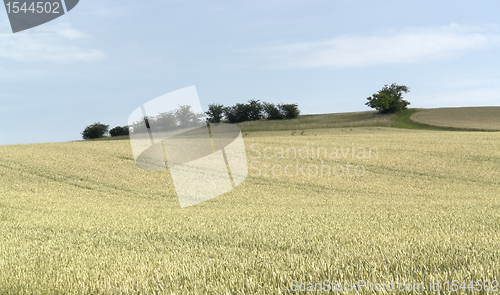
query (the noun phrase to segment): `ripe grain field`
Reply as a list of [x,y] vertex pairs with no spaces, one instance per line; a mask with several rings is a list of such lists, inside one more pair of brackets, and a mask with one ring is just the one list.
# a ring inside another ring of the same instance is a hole
[[[144,171],[135,166],[128,140],[0,146],[0,294],[287,294],[293,280],[304,282],[367,280],[374,282],[428,283],[438,281],[500,280],[500,132],[458,132],[396,129],[379,127],[346,128],[291,131],[247,132],[244,138],[250,167],[248,178],[231,192],[195,206],[180,209],[169,173],[164,171]],[[277,173],[288,165],[307,167],[361,165],[366,168],[363,176],[306,175],[291,168],[293,176]],[[314,156],[277,158],[282,147],[316,151]],[[372,151],[371,157],[357,157],[362,147]],[[329,149],[328,156],[318,152],[321,147]],[[342,151],[336,157],[330,154],[336,148]],[[346,151],[355,147],[356,157]],[[275,166],[275,171],[264,170]]]

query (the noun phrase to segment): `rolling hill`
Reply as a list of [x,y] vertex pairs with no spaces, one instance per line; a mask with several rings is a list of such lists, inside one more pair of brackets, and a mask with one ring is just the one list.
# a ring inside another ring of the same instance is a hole
[[410,116],[410,120],[422,124],[441,127],[447,127],[461,129],[493,130],[497,131],[500,130],[500,107],[464,107],[460,108],[448,108],[426,109],[420,111]]
[[[372,282],[421,282],[426,286],[437,281],[494,281],[500,277],[500,210],[500,168],[500,133],[435,131],[435,127],[411,122],[408,117],[426,110],[408,110],[403,113],[382,118],[374,112],[302,116],[296,120],[271,122],[263,121],[242,124],[249,168],[247,179],[233,190],[203,203],[181,209],[169,171],[145,171],[136,166],[129,141],[122,140],[0,146],[0,264],[0,294],[281,294],[291,292],[293,282],[347,282],[368,279]],[[275,128],[279,131],[247,131],[252,128]],[[372,156],[360,157],[363,150],[375,151]],[[378,124],[402,128],[372,127]],[[340,128],[322,128],[330,124]],[[287,151],[280,157],[279,150]]]
[[309,115],[302,115],[297,118],[292,120],[272,121],[263,120],[239,123],[238,125],[243,132],[262,131],[282,131],[287,130],[294,131],[327,128],[379,127],[388,127],[412,129],[443,130],[484,131],[500,131],[500,107],[493,107],[475,107],[453,108],[423,109],[409,109],[397,114],[381,115],[374,111],[340,113]]

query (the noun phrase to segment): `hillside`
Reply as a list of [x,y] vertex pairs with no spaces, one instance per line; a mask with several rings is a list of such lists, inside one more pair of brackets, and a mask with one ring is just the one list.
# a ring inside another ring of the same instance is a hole
[[461,108],[448,108],[426,109],[422,110],[410,116],[410,120],[422,124],[444,127],[448,127],[460,129],[496,130],[500,130],[500,107],[463,107]]
[[356,112],[338,113],[311,115],[300,115],[298,118],[290,120],[279,120],[273,121],[265,120],[245,122],[237,124],[243,132],[262,131],[274,131],[297,130],[317,129],[326,128],[359,127],[371,127],[375,126],[382,127],[392,127],[395,123],[396,115],[381,115],[374,111],[366,111],[364,112]]
[[410,129],[445,130],[488,131],[500,131],[500,107],[465,107],[459,108],[419,109],[409,109],[397,114],[385,115],[381,115],[374,111],[339,113],[312,115],[301,115],[297,119],[278,121],[269,121],[265,120],[248,122],[238,124],[242,132],[263,131],[281,131],[288,130],[295,131],[312,129],[331,128],[374,127],[390,127]]
[[[500,131],[500,107],[463,107],[458,108],[418,109],[409,109],[397,114],[382,115],[375,111],[337,113],[310,115],[300,115],[298,118],[290,120],[264,120],[244,122],[237,124],[243,133],[262,131],[290,131],[300,132],[306,130],[333,128],[385,127],[426,130],[471,131]],[[119,140],[124,139],[128,140],[129,136],[120,136],[112,138],[108,137],[96,140]]]

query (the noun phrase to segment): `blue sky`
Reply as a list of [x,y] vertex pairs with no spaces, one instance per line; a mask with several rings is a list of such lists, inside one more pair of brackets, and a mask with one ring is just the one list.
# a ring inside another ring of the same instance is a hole
[[195,84],[203,107],[211,103],[231,104],[256,99],[271,102],[297,103],[304,114],[358,111],[368,110],[365,99],[386,84],[396,83],[408,85],[411,91],[405,97],[413,107],[439,107],[500,105],[500,1],[337,1],[294,0],[284,1],[126,1],[81,0],[78,6],[67,14],[51,22],[21,33],[12,34],[5,10],[0,10],[0,145],[78,140],[84,127],[98,121],[114,126],[125,125],[131,112],[144,103],[163,94]]

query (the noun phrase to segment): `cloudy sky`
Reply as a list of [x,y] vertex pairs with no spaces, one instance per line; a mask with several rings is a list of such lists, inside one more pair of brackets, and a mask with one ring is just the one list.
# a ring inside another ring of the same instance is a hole
[[386,84],[395,83],[409,85],[411,92],[406,95],[412,107],[439,107],[500,105],[500,1],[370,1],[290,0],[214,1],[175,0],[171,1],[80,0],[80,4],[67,14],[51,22],[24,32],[12,34],[5,9],[0,10],[0,145],[78,140],[85,126],[98,121],[114,126],[125,125],[131,112],[145,102],[169,92],[195,84],[203,107],[211,103],[231,104],[256,99],[272,102],[298,103],[304,114],[358,111],[368,110],[365,99]]

